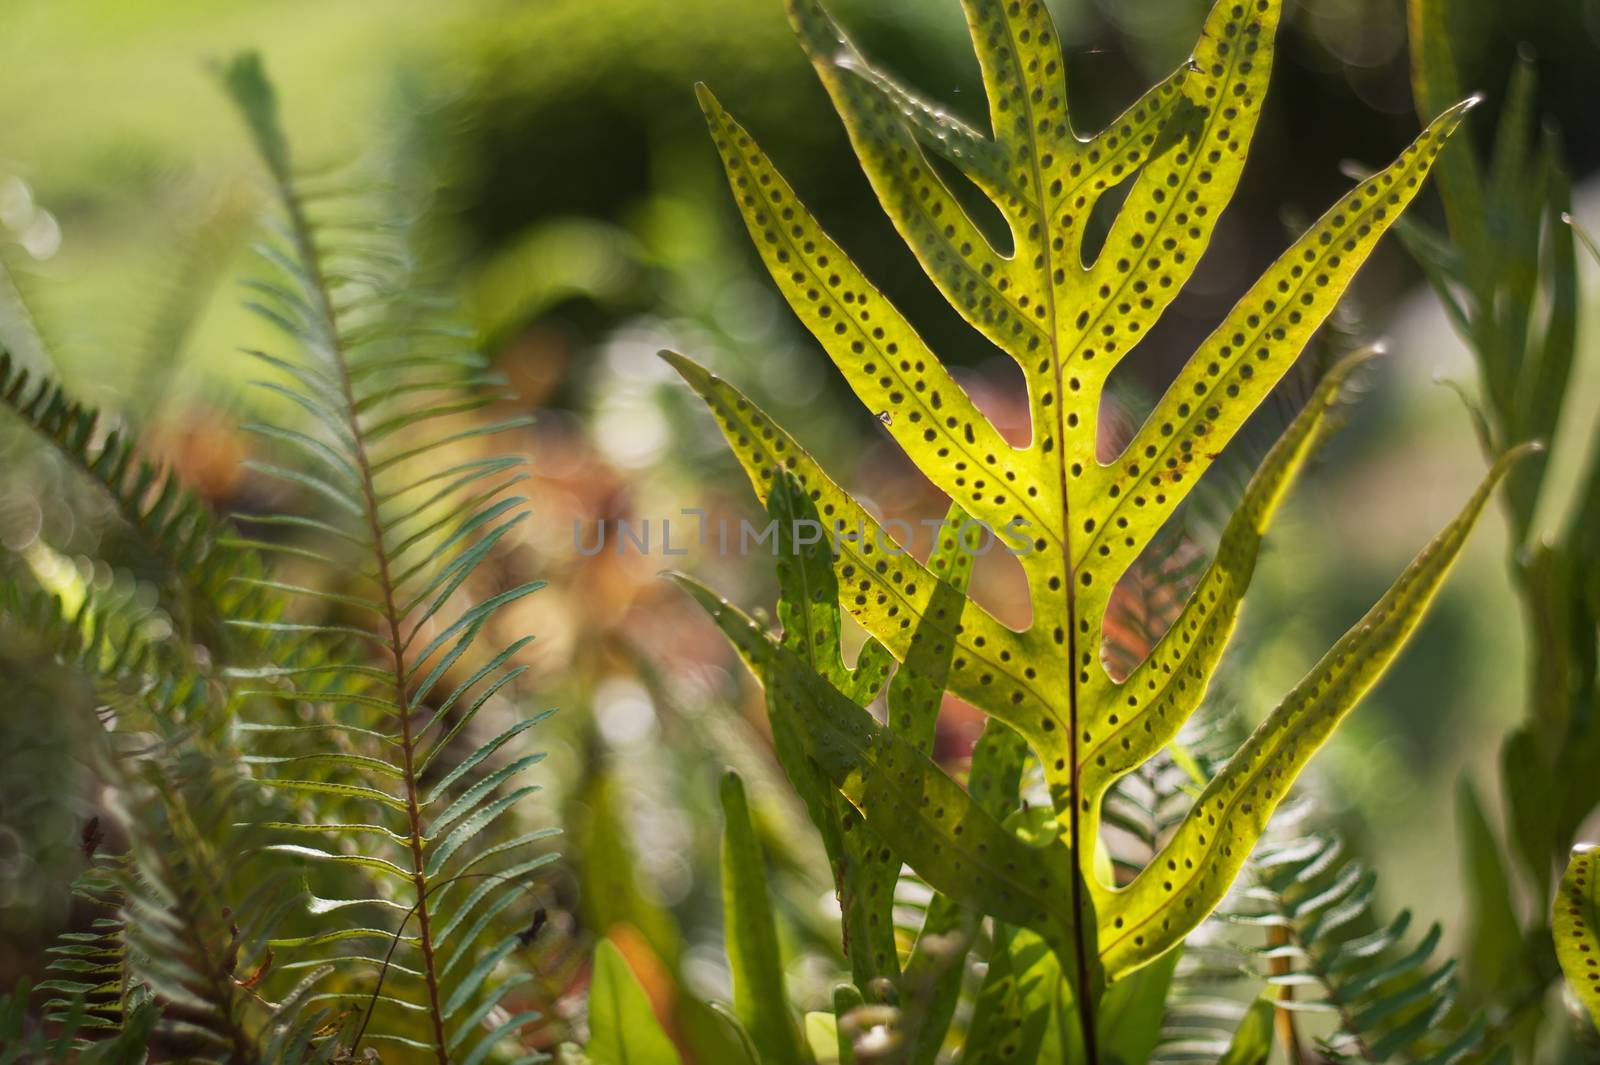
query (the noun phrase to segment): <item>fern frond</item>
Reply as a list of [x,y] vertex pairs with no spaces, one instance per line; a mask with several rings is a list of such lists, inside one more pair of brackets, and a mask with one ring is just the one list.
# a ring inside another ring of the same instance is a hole
[[228,646],[229,622],[248,622],[260,633],[280,615],[281,603],[247,578],[260,575],[263,566],[254,551],[230,539],[231,532],[196,494],[181,485],[174,473],[142,457],[125,426],[116,425],[96,410],[71,398],[58,383],[33,375],[15,363],[9,353],[0,351],[0,403],[56,448],[59,453],[101,487],[118,514],[139,539],[152,571],[143,575],[164,592],[163,600],[184,638],[209,647],[223,661],[236,657]]
[[[1409,637],[1510,460],[1504,458],[1447,530],[1213,779],[1151,862],[1125,885],[1104,883],[1095,868],[1105,796],[1112,785],[1165,748],[1197,708],[1231,634],[1265,531],[1298,472],[1332,425],[1329,414],[1360,355],[1336,366],[1261,464],[1203,574],[1167,632],[1125,677],[1107,673],[1102,652],[1112,591],[1327,320],[1362,264],[1412,200],[1471,101],[1444,111],[1396,161],[1350,191],[1292,243],[1204,341],[1115,460],[1098,461],[1100,401],[1112,369],[1141,341],[1192,275],[1241,174],[1269,80],[1281,2],[1221,0],[1210,11],[1193,57],[1098,135],[1081,138],[1068,118],[1064,52],[1043,3],[963,0],[991,111],[988,133],[957,125],[870,64],[815,0],[788,0],[789,17],[840,117],[885,211],[947,301],[1024,370],[1032,418],[1032,441],[1013,448],[987,420],[925,342],[827,234],[745,129],[702,86],[699,96],[742,217],[774,281],[850,385],[924,475],[966,513],[1017,545],[1033,608],[1029,627],[1014,631],[895,544],[882,525],[752,401],[685,357],[664,355],[709,406],[767,510],[788,494],[834,536],[831,582],[810,581],[810,592],[836,598],[908,671],[923,647],[938,646],[939,684],[1021,734],[1043,767],[1055,824],[1037,847],[986,815],[913,747],[851,705],[836,671],[788,648],[810,646],[805,617],[785,616],[782,648],[715,596],[694,590],[745,658],[791,704],[799,742],[774,729],[777,743],[808,755],[839,794],[937,890],[1030,931],[1055,950],[1074,990],[1088,1058],[1094,1061],[1100,988],[1167,954],[1219,903],[1295,777]],[[1006,221],[1011,247],[989,241],[962,209],[932,157],[983,192]],[[1097,200],[1121,183],[1129,187],[1103,248],[1085,255],[1084,226]],[[1019,879],[997,855],[1016,855]]]
[[[130,986],[128,950],[122,921],[114,916],[96,917],[87,931],[63,932],[46,952],[51,959],[45,968],[48,975],[35,989],[69,997],[48,999],[43,1005],[44,1020],[65,1025],[99,1036],[124,1029],[140,989]],[[101,859],[73,881],[73,894],[99,909],[115,912],[119,904],[114,885],[103,866],[118,859]],[[98,830],[98,822],[91,822],[91,830]]]
[[131,1010],[114,1039],[86,1043],[84,1037],[91,1025],[87,1006],[81,1001],[72,1002],[65,1013],[52,1018],[53,1030],[30,1024],[27,1007],[32,988],[24,981],[13,994],[0,995],[0,1065],[139,1065],[146,1060],[149,1040],[159,1014],[154,1003],[142,1002]]
[[[266,577],[260,585],[301,601],[313,631],[365,632],[374,655],[327,665],[319,678],[288,669],[263,678],[259,694],[322,706],[316,725],[253,728],[254,766],[269,788],[304,798],[305,823],[286,829],[274,852],[303,858],[317,879],[358,872],[368,892],[338,904],[385,914],[398,899],[404,915],[393,930],[336,922],[317,933],[275,943],[311,962],[364,969],[377,988],[324,991],[308,998],[362,1015],[355,1040],[387,1040],[447,1062],[513,986],[499,971],[519,942],[502,912],[524,898],[528,879],[553,856],[537,846],[549,833],[511,829],[519,802],[537,789],[521,782],[539,756],[522,751],[523,722],[490,738],[478,737],[477,716],[516,674],[509,661],[525,640],[483,657],[475,645],[498,611],[541,586],[523,582],[461,609],[459,592],[526,515],[522,500],[507,496],[520,460],[478,455],[435,466],[422,433],[475,444],[477,432],[458,421],[499,400],[482,358],[466,348],[472,339],[411,293],[411,260],[390,226],[372,223],[361,198],[310,196],[298,182],[270,87],[255,56],[243,56],[222,71],[267,170],[282,220],[263,253],[273,275],[253,284],[251,306],[299,350],[298,358],[252,352],[280,376],[265,385],[303,411],[309,427],[267,426],[258,431],[286,457],[261,466],[319,505],[315,517],[290,515],[281,520],[330,533],[334,553],[320,556],[332,590]],[[343,953],[363,939],[389,945],[390,959]],[[301,828],[320,829],[327,842],[310,846]],[[515,1033],[509,1029],[493,1033],[489,1046]]]
[[260,1061],[259,1030],[289,1018],[253,990],[272,962],[266,938],[280,929],[285,869],[263,856],[245,823],[283,815],[248,791],[229,729],[231,708],[226,688],[197,672],[184,644],[168,639],[136,597],[91,592],[70,612],[56,596],[7,587],[4,629],[25,634],[92,683],[102,700],[105,749],[97,761],[110,809],[129,845],[124,854],[100,856],[80,880],[79,891],[107,913],[87,932],[66,934],[54,950],[53,977],[38,987],[64,997],[45,1002],[46,1015],[61,1019],[79,1009],[114,1042],[131,1030],[141,1003],[149,1002],[159,1017],[142,1026],[150,1045],[204,1060],[248,1062]]
[[1482,1016],[1463,1022],[1456,1014],[1454,961],[1433,959],[1443,932],[1436,923],[1419,937],[1410,934],[1411,913],[1404,910],[1385,923],[1372,911],[1377,875],[1347,854],[1337,836],[1307,836],[1262,850],[1250,863],[1252,885],[1242,892],[1238,907],[1227,919],[1277,932],[1257,953],[1261,963],[1270,986],[1292,988],[1293,995],[1278,999],[1278,1008],[1333,1016],[1335,1032],[1321,1040],[1322,1050],[1335,1059],[1374,1062],[1400,1060],[1444,1065],[1487,1050],[1488,1023]]

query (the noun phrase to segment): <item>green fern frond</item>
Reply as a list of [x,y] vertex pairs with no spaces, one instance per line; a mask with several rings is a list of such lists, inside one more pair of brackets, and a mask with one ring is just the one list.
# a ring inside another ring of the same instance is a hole
[[82,1001],[73,1002],[67,1013],[52,1019],[53,1030],[31,1024],[27,1009],[32,988],[24,981],[13,994],[0,995],[0,1065],[139,1065],[147,1059],[148,1045],[158,1014],[156,1005],[142,1002],[124,1019],[120,1032],[113,1039],[86,1043],[84,1039],[92,1025],[87,1008]]
[[236,657],[228,645],[229,623],[238,622],[256,634],[269,631],[281,613],[281,602],[248,578],[260,576],[263,564],[253,551],[233,540],[233,534],[192,491],[184,488],[173,473],[142,457],[125,427],[113,424],[96,410],[71,398],[58,383],[37,377],[17,365],[8,353],[0,351],[0,403],[55,447],[59,453],[103,489],[115,509],[140,542],[152,571],[148,576],[163,593],[163,601],[185,639],[208,646],[224,661]]
[[[99,1036],[125,1028],[139,989],[130,986],[128,952],[122,920],[109,916],[96,918],[88,930],[62,933],[48,950],[47,978],[34,989],[68,997],[49,999],[43,1003],[44,1020],[82,1030],[86,1036]],[[91,905],[115,912],[119,899],[103,867],[104,858],[73,881],[73,894]],[[87,1037],[82,1045],[93,1045]]]
[[[988,529],[1015,537],[1031,593],[1032,623],[1013,631],[895,544],[882,525],[748,398],[684,357],[665,356],[711,409],[769,513],[780,494],[800,499],[835,536],[832,586],[845,609],[902,664],[928,643],[942,647],[943,686],[1021,734],[1043,766],[1056,825],[1034,846],[981,811],[922,753],[851,705],[836,672],[792,652],[810,630],[785,617],[783,648],[711,594],[695,591],[767,685],[780,687],[804,733],[798,744],[862,818],[937,890],[1033,932],[1056,951],[1075,991],[1091,1061],[1099,988],[1165,955],[1219,903],[1298,773],[1406,642],[1510,460],[1502,460],[1463,512],[1211,781],[1154,860],[1125,886],[1104,883],[1094,867],[1106,791],[1166,746],[1197,707],[1232,629],[1265,531],[1299,469],[1330,428],[1329,412],[1360,356],[1337,366],[1262,463],[1184,609],[1142,663],[1118,680],[1101,663],[1111,591],[1326,320],[1359,268],[1412,199],[1471,102],[1447,110],[1391,165],[1357,186],[1300,236],[1206,339],[1120,455],[1107,465],[1097,459],[1099,402],[1112,369],[1140,342],[1191,276],[1239,179],[1270,75],[1280,2],[1221,0],[1212,9],[1193,57],[1095,137],[1081,138],[1068,121],[1063,52],[1043,3],[963,0],[990,104],[990,133],[959,125],[870,65],[815,0],[789,0],[789,16],[836,108],[883,207],[933,282],[967,321],[1018,362],[1026,377],[1034,437],[1013,448],[978,410],[930,348],[809,213],[752,138],[703,87],[699,95],[741,213],[774,280],[860,398],[930,481]],[[932,164],[935,156],[983,192],[1008,223],[1010,248],[987,240]],[[1120,184],[1129,188],[1102,250],[1085,255],[1084,226],[1097,200]]]
[[46,1015],[60,1020],[87,1010],[78,1026],[117,1041],[130,1030],[144,1002],[160,1015],[142,1029],[151,1046],[205,1060],[248,1062],[262,1060],[259,1033],[299,1017],[266,1000],[254,989],[272,964],[267,938],[281,929],[286,869],[263,854],[248,823],[288,815],[248,787],[232,742],[228,689],[197,672],[184,644],[170,639],[136,597],[91,592],[70,612],[54,595],[4,589],[6,635],[24,634],[91,683],[101,698],[104,748],[94,760],[128,849],[122,854],[98,856],[92,831],[84,843],[95,862],[80,880],[79,892],[106,912],[88,932],[66,934],[53,950],[52,977],[38,986],[59,996],[44,1003]]
[[734,1012],[764,1061],[773,1065],[797,1065],[803,1060],[798,1031],[790,1015],[772,906],[765,879],[765,861],[755,832],[742,779],[731,770],[722,779],[721,800],[725,821],[721,859],[726,938],[732,979]]
[[364,972],[364,984],[336,983],[307,999],[361,1015],[355,1041],[386,1040],[445,1060],[481,1057],[514,1031],[483,1032],[481,1022],[515,983],[500,971],[520,942],[506,911],[525,899],[528,879],[553,856],[539,846],[550,832],[512,827],[518,802],[537,789],[523,780],[541,756],[524,751],[522,734],[537,718],[484,737],[474,719],[520,671],[511,660],[527,640],[482,653],[476,643],[498,611],[538,589],[540,582],[521,583],[461,609],[459,591],[527,515],[522,499],[510,495],[521,460],[470,454],[455,462],[434,463],[440,435],[463,447],[518,422],[460,424],[502,396],[469,338],[412,292],[409,254],[363,212],[365,200],[307,193],[297,179],[270,87],[255,56],[243,56],[221,71],[270,176],[282,221],[262,252],[273,274],[252,284],[252,307],[299,349],[297,358],[251,352],[278,375],[267,387],[306,414],[304,427],[282,424],[254,428],[287,458],[259,464],[313,502],[313,515],[284,515],[279,522],[318,534],[325,547],[305,549],[335,580],[329,589],[271,576],[252,583],[300,601],[312,631],[362,633],[371,655],[260,678],[259,696],[323,707],[316,724],[253,728],[253,765],[269,788],[304,799],[304,823],[281,827],[274,853],[304,860],[316,880],[356,875],[368,886],[360,898],[340,899],[338,911],[357,906],[398,926],[387,929],[337,919],[318,932],[274,944],[305,959]]
[[263,876],[262,861],[252,853],[249,836],[232,825],[247,807],[237,793],[244,783],[234,772],[197,754],[190,739],[178,747],[166,742],[155,751],[142,753],[119,775],[120,821],[131,842],[127,860],[107,868],[108,877],[121,901],[121,922],[130,960],[129,973],[161,1008],[161,1044],[180,1052],[246,1062],[260,1054],[253,1028],[271,1014],[252,999],[246,985],[250,974],[271,964],[271,954],[265,943],[280,912],[272,893],[285,887],[281,873],[256,885],[249,897],[235,897],[251,870]]
[[1277,1008],[1304,1012],[1309,1016],[1332,1015],[1336,1031],[1321,1040],[1322,1050],[1334,1059],[1373,1062],[1399,1061],[1444,1065],[1490,1051],[1488,1022],[1482,1015],[1464,1022],[1457,1016],[1454,961],[1433,959],[1443,932],[1436,923],[1419,938],[1410,934],[1411,913],[1403,910],[1385,924],[1372,912],[1377,875],[1347,854],[1336,836],[1307,836],[1263,850],[1251,862],[1252,885],[1243,892],[1237,909],[1228,920],[1278,931],[1256,954],[1264,970],[1269,986],[1292,989],[1292,995],[1278,1000]]

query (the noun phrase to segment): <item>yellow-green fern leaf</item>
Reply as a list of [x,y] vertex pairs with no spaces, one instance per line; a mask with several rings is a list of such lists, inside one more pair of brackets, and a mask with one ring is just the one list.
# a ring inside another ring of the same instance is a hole
[[1570,989],[1594,1023],[1600,1027],[1600,850],[1588,843],[1574,848],[1552,908],[1552,930],[1558,958]]
[[[699,95],[741,213],[774,280],[860,398],[934,485],[1016,548],[1031,591],[1032,624],[1017,632],[971,601],[954,608],[942,575],[910,555],[775,422],[739,391],[681,356],[666,356],[710,407],[764,503],[780,484],[794,484],[835,536],[833,564],[840,604],[904,665],[924,639],[948,645],[943,686],[1019,732],[1043,765],[1060,837],[1079,869],[1061,883],[1075,893],[1053,931],[1029,925],[1059,948],[1059,926],[1074,929],[1062,959],[1087,1017],[1101,964],[1112,979],[1170,949],[1210,910],[1304,761],[1400,648],[1482,507],[1482,491],[1377,609],[1382,620],[1349,636],[1211,788],[1261,789],[1261,799],[1224,810],[1226,839],[1164,852],[1161,861],[1194,862],[1208,886],[1179,896],[1154,867],[1124,892],[1097,881],[1093,868],[1100,802],[1110,785],[1162,749],[1196,707],[1229,636],[1269,519],[1320,437],[1354,361],[1337,367],[1262,465],[1186,610],[1145,662],[1119,681],[1101,664],[1102,625],[1111,590],[1301,353],[1374,248],[1414,197],[1470,102],[1445,110],[1397,160],[1344,195],[1253,285],[1194,354],[1119,457],[1100,463],[1098,412],[1108,375],[1154,325],[1194,272],[1241,174],[1271,73],[1278,0],[1222,0],[1212,8],[1192,57],[1099,134],[1081,138],[1068,118],[1064,53],[1044,4],[1022,0],[963,0],[988,95],[990,131],[960,125],[871,65],[815,0],[789,0],[789,15],[839,113],[884,210],[946,299],[1025,372],[1033,429],[1028,445],[1013,447],[981,413],[929,347],[817,222],[747,131],[702,87]],[[988,240],[941,177],[935,158],[984,192],[1007,224],[1010,247]],[[1083,227],[1101,195],[1125,182],[1129,188],[1102,249],[1086,250]],[[849,775],[833,782],[856,804],[879,787],[867,755],[873,741],[856,744]],[[825,670],[792,691],[796,703],[833,703]],[[840,723],[819,718],[800,739],[813,746]],[[888,839],[907,858],[907,827]]]
[[1174,836],[1130,885],[1096,900],[1103,930],[1101,949],[1109,971],[1121,973],[1153,960],[1180,940],[1189,927],[1188,913],[1209,913],[1219,903],[1301,769],[1398,654],[1446,576],[1493,491],[1515,461],[1535,449],[1532,445],[1509,452],[1495,465],[1459,515],[1416,558],[1373,608],[1351,628],[1257,729],[1196,800],[1190,814]]
[[691,579],[679,577],[680,584],[700,602],[769,691],[769,705],[798,719],[793,725],[807,756],[860,814],[867,827],[882,834],[898,827],[893,836],[897,849],[937,891],[1008,922],[1029,927],[1060,952],[1070,944],[1073,925],[1070,885],[1074,875],[1070,852],[1051,834],[1034,845],[1001,824],[926,756],[839,693],[788,648],[763,631],[750,617]]

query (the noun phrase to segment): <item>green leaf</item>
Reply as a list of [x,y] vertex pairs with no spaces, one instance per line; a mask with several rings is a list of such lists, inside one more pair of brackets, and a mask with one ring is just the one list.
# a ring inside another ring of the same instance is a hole
[[626,826],[620,808],[620,781],[611,773],[596,774],[582,796],[589,816],[580,840],[584,927],[606,930],[620,924],[630,925],[643,935],[653,951],[671,968],[676,968],[682,947],[676,923],[651,894],[641,890]]
[[[479,937],[497,916],[519,900],[524,893],[513,885],[491,881],[483,885],[484,895],[500,890],[500,896],[482,910],[463,934],[460,942],[439,968],[439,975],[446,978],[463,961],[472,957],[471,952]],[[435,943],[441,947],[451,939],[449,933],[454,931],[455,922],[465,918],[468,912],[475,908],[478,898],[473,896],[457,910],[450,927],[437,933]]]
[[1249,483],[1220,540],[1214,561],[1205,570],[1183,609],[1147,657],[1120,685],[1100,692],[1095,715],[1112,726],[1078,748],[1084,792],[1101,795],[1113,781],[1153,757],[1176,739],[1180,728],[1201,703],[1210,676],[1226,646],[1253,572],[1263,537],[1295,477],[1331,430],[1331,415],[1350,376],[1381,349],[1369,349],[1346,358],[1328,372],[1298,416],[1270,450]]
[[794,1024],[789,1014],[783,967],[766,879],[765,861],[754,830],[741,778],[731,770],[722,776],[721,799],[725,822],[721,855],[725,940],[732,977],[734,1010],[764,1062],[788,1065],[802,1060]]
[[[1145,663],[1120,681],[1102,667],[1103,621],[1113,588],[1297,359],[1377,245],[1418,193],[1440,150],[1472,102],[1445,107],[1401,157],[1339,198],[1250,288],[1196,351],[1119,456],[1101,462],[1100,402],[1112,371],[1156,325],[1195,270],[1242,173],[1270,80],[1281,2],[1221,0],[1212,7],[1192,57],[1097,136],[1079,137],[1068,114],[1068,60],[1045,4],[963,0],[990,111],[987,132],[954,122],[870,62],[814,0],[789,0],[789,15],[887,215],[949,303],[1024,370],[1033,429],[1028,445],[1013,447],[977,409],[931,348],[823,229],[751,136],[705,88],[698,93],[739,210],[776,285],[861,400],[930,482],[1013,549],[1029,585],[1032,623],[1015,632],[907,552],[776,423],[743,394],[678,354],[664,355],[708,405],[769,514],[813,520],[840,534],[787,567],[780,646],[702,590],[692,589],[766,685],[777,753],[827,839],[829,798],[806,773],[819,771],[864,819],[870,832],[944,894],[1042,936],[1070,974],[1091,1058],[1100,969],[1113,981],[1166,954],[1219,902],[1293,778],[1407,639],[1485,501],[1488,488],[1230,762],[1162,855],[1124,890],[1102,882],[1096,863],[1100,810],[1107,788],[1165,747],[1194,710],[1225,647],[1266,526],[1296,472],[1319,440],[1352,364],[1339,366],[1264,463],[1186,611]],[[1042,765],[1056,840],[1030,846],[927,761],[920,747],[932,715],[923,708],[883,729],[853,701],[866,689],[842,669],[830,593],[901,665],[894,681],[919,709],[949,690],[1014,731]],[[945,182],[951,167],[998,210],[1011,241],[990,241]],[[1102,248],[1085,252],[1085,232],[1098,201],[1121,183],[1129,186]]]
[[[905,1009],[903,1026],[908,1047],[906,1060],[914,1065],[930,1065],[940,1056],[960,999],[967,970],[967,955],[979,925],[978,913],[970,907],[963,907],[944,894],[935,894],[929,904],[902,979],[901,999]],[[969,797],[998,820],[1008,818],[1018,806],[1021,778],[1029,750],[1019,735],[1001,723],[990,718],[973,749],[967,783]],[[959,553],[954,557],[970,570],[972,555]]]
[[[476,1007],[456,1021],[445,1050],[453,1052],[469,1036],[476,1030],[481,1032],[484,1022],[499,1004],[504,995],[514,988],[531,982],[534,978],[532,973],[521,973],[501,982],[495,989],[492,995],[483,996]],[[518,1026],[538,1017],[537,1012],[530,1017],[518,1021]]]
[[674,1016],[686,1054],[695,1061],[727,1062],[731,1065],[761,1065],[762,1061],[748,1033],[733,1012],[721,1003],[705,1003],[680,988],[674,1002]]
[[1156,962],[1111,985],[1101,1002],[1099,1017],[1102,1035],[1100,1050],[1104,1061],[1124,1065],[1144,1065],[1157,1046],[1175,971],[1183,949],[1177,946]]
[[431,839],[436,838],[445,827],[476,809],[500,784],[544,760],[543,752],[524,756],[481,778],[468,789],[430,824],[426,834]]
[[[843,917],[843,943],[857,984],[865,990],[879,981],[898,978],[898,955],[892,919],[893,893],[900,864],[804,753],[804,742],[789,711],[768,699],[768,712],[781,764],[822,835]],[[844,665],[840,636],[841,622],[829,535],[813,503],[788,481],[766,499],[774,528],[781,594],[777,605],[785,644],[804,665],[860,706],[870,702],[881,687],[887,657],[870,641],[853,672]]]
[[1523,447],[1500,459],[1456,518],[1417,557],[1399,579],[1265,720],[1196,800],[1188,818],[1148,866],[1126,888],[1103,894],[1097,902],[1102,922],[1112,926],[1101,945],[1108,971],[1125,972],[1160,956],[1194,925],[1177,914],[1208,913],[1219,903],[1302,768],[1397,655],[1461,551],[1472,528],[1494,490],[1514,462],[1533,448]]
[[442,1007],[442,1016],[447,1020],[474,999],[480,989],[500,964],[520,943],[519,936],[513,935],[502,939],[476,960],[473,966],[460,980]]
[[1462,778],[1457,794],[1457,822],[1462,835],[1463,871],[1471,921],[1468,942],[1471,946],[1470,971],[1473,982],[1487,992],[1505,992],[1521,981],[1522,933],[1512,896],[1512,889],[1500,846],[1470,780]]
[[368,787],[324,781],[288,779],[269,779],[261,781],[265,786],[275,789],[323,794],[346,798],[371,800],[398,811],[407,809],[404,801],[386,793]]
[[430,878],[437,876],[450,858],[457,850],[483,831],[496,819],[513,808],[521,799],[539,790],[538,785],[529,785],[517,789],[479,808],[448,833],[429,853],[424,875]]
[[840,1038],[836,1014],[813,1011],[806,1014],[803,1020],[804,1037],[812,1059],[820,1065],[837,1065],[842,1061],[853,1062],[853,1056],[841,1059]]
[[336,853],[322,849],[293,844],[275,844],[265,848],[270,851],[318,861],[356,866],[387,874],[403,880],[410,879],[410,872],[389,861],[368,855]]
[[1596,261],[1600,263],[1600,241],[1596,241],[1570,214],[1563,214],[1562,220],[1573,232],[1579,241]]
[[1057,953],[1038,937],[1025,930],[1001,927],[997,931],[986,976],[975,1003],[973,1018],[965,1037],[961,1065],[1001,1065],[1012,1062],[1059,1061],[1067,1065],[1077,1065],[1082,1061],[1081,1050],[1070,1041],[1066,1030],[1074,1024],[1066,1015],[1072,996]]
[[[1452,43],[1457,37],[1447,17],[1452,7],[1447,0],[1408,0],[1408,36],[1411,43],[1412,83],[1417,112],[1424,122],[1441,114],[1461,98],[1464,92]],[[1439,183],[1453,237],[1462,244],[1468,259],[1481,259],[1485,250],[1485,235],[1478,223],[1485,215],[1483,201],[1483,181],[1477,160],[1469,145],[1461,145],[1446,152],[1440,167]]]
[[462,1065],[481,1065],[493,1051],[498,1043],[524,1026],[542,1019],[542,1014],[536,1010],[526,1010],[511,1016],[482,1037],[472,1050],[462,1061]]
[[1259,998],[1251,1004],[1229,1044],[1226,1053],[1218,1060],[1218,1065],[1266,1065],[1271,1053],[1273,1044],[1273,1024],[1275,1009],[1273,1002],[1266,998]]
[[404,770],[380,758],[332,752],[319,752],[311,754],[292,756],[245,756],[245,764],[279,766],[308,764],[312,765],[325,764],[393,779],[404,779]]
[[589,994],[589,1022],[591,1034],[586,1052],[595,1065],[681,1065],[680,1057],[658,1022],[643,988],[618,949],[607,939],[602,939],[596,947]]
[[770,704],[792,711],[807,755],[862,815],[869,828],[899,827],[894,837],[907,862],[935,889],[962,903],[1015,924],[1028,926],[1053,945],[1064,946],[1074,923],[1070,883],[1074,874],[1069,852],[1059,840],[1048,836],[1036,846],[1022,840],[970,799],[964,790],[921,752],[879,723],[812,672],[794,653],[765,634],[750,618],[691,579],[679,576],[678,581],[704,607],[766,685]]
[[1553,904],[1551,919],[1556,952],[1568,986],[1596,1025],[1600,1027],[1600,885],[1600,851],[1592,845],[1584,844],[1574,848]]

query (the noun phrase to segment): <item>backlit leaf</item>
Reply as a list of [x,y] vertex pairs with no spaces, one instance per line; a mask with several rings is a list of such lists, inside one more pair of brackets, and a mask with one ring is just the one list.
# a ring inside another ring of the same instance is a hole
[[772,908],[766,881],[766,864],[755,833],[742,781],[731,771],[724,775],[720,792],[725,822],[721,856],[725,938],[732,976],[734,1009],[764,1061],[780,1065],[802,1061],[795,1026],[788,1012],[787,995]]
[[[788,0],[789,15],[888,217],[948,302],[1024,371],[1033,431],[1027,445],[1013,447],[983,415],[929,346],[824,229],[751,136],[704,87],[698,93],[739,211],[776,285],[856,393],[931,483],[1016,553],[1030,590],[1031,624],[1021,632],[1003,625],[929,562],[919,561],[752,400],[681,355],[664,355],[710,408],[769,515],[811,521],[834,536],[782,559],[781,644],[702,588],[689,586],[766,686],[777,752],[826,838],[835,829],[818,775],[863,818],[888,867],[904,860],[943,895],[1035,933],[1059,955],[1089,1058],[1095,1058],[1101,972],[1112,981],[1167,955],[1220,901],[1296,776],[1412,633],[1509,460],[1503,458],[1465,511],[1213,779],[1158,857],[1123,889],[1104,882],[1096,861],[1101,803],[1111,785],[1168,746],[1197,707],[1229,639],[1264,533],[1296,474],[1326,434],[1343,386],[1363,355],[1333,369],[1263,463],[1176,624],[1124,679],[1102,664],[1103,625],[1112,590],[1296,361],[1382,238],[1412,201],[1471,102],[1437,107],[1437,116],[1400,157],[1346,193],[1263,273],[1196,350],[1119,455],[1102,462],[1100,405],[1111,371],[1139,345],[1191,278],[1241,177],[1269,83],[1282,4],[1276,0],[1221,0],[1212,6],[1192,57],[1094,137],[1079,136],[1069,117],[1065,50],[1044,3],[962,0],[988,99],[988,130],[959,124],[872,63],[815,0]],[[926,735],[944,690],[963,698],[1011,730],[1042,767],[1053,823],[1036,844],[1006,824],[1014,799],[991,810],[976,781],[971,797],[924,756]],[[830,594],[901,664],[890,685],[887,729],[859,707],[866,686],[842,667]],[[967,180],[1003,218],[1010,243],[987,237],[946,181]],[[1100,249],[1084,239],[1095,204],[1119,184],[1128,188]]]
[[596,948],[589,992],[589,1020],[591,1036],[585,1050],[595,1065],[682,1065],[678,1053],[661,1028],[642,987],[621,953],[609,939],[602,939]]
[[1552,907],[1552,929],[1557,955],[1569,987],[1596,1025],[1600,1027],[1600,850],[1590,845],[1580,845],[1574,849]]

